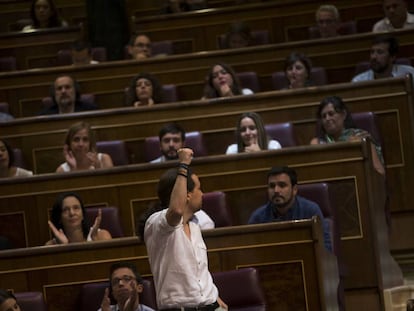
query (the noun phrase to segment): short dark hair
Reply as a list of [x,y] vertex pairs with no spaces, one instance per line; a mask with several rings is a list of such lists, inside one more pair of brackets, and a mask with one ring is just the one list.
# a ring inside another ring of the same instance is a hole
[[285,60],[284,67],[284,72],[286,72],[288,68],[292,66],[298,61],[302,63],[304,65],[308,75],[308,82],[311,81],[312,68],[312,64],[310,59],[304,54],[299,52],[291,52]]
[[127,261],[120,261],[111,265],[109,273],[109,277],[110,281],[112,279],[112,275],[114,271],[119,269],[122,268],[126,268],[130,269],[133,273],[136,279],[138,284],[143,284],[143,280],[137,269],[136,265],[134,263]]
[[388,44],[388,51],[391,56],[395,56],[398,54],[399,50],[399,44],[398,39],[392,36],[388,35],[380,35],[382,36],[378,36],[374,37],[373,42],[372,40],[372,45],[380,44],[383,43]]
[[13,164],[14,165],[15,158],[14,156],[14,152],[12,148],[9,143],[5,140],[4,139],[0,139],[1,143],[2,141],[7,151],[9,159],[8,167],[10,168]]
[[135,32],[131,34],[128,44],[130,46],[134,46],[136,38],[140,36],[144,36],[148,38],[150,41],[150,37],[147,34],[139,32]]
[[224,48],[231,48],[230,45],[230,41],[232,36],[236,34],[237,34],[244,38],[247,42],[248,46],[252,44],[254,40],[249,26],[245,22],[239,21],[237,22],[233,22],[229,27],[228,31],[225,36],[224,44]]
[[270,171],[269,171],[267,175],[267,179],[269,179],[269,177],[282,174],[286,174],[289,176],[291,183],[292,187],[293,186],[297,184],[297,174],[295,170],[287,166],[281,166],[277,167],[272,167]]
[[175,122],[171,122],[173,123],[168,123],[166,124],[160,129],[159,134],[159,140],[161,141],[164,136],[168,133],[176,134],[179,133],[181,134],[181,138],[184,143],[185,139],[185,130],[177,123]]
[[81,198],[77,193],[73,192],[66,192],[57,196],[57,197],[53,206],[51,216],[51,220],[54,225],[58,230],[61,229],[65,232],[65,229],[62,224],[61,219],[63,203],[64,199],[71,196],[75,197],[80,203],[82,211],[83,216],[82,225],[82,229],[85,239],[87,238],[89,231],[89,225],[86,220],[86,211],[85,207]]

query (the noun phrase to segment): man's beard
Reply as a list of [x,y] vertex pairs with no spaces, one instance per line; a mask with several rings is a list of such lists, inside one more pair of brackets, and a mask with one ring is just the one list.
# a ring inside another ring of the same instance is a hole
[[173,154],[175,155],[170,155],[170,151],[171,151],[173,150],[169,150],[169,152],[163,152],[163,156],[168,160],[174,160],[178,159],[178,154],[174,148],[175,153]]
[[372,70],[376,73],[381,74],[385,72],[388,68],[388,64],[382,65],[376,62],[371,62],[370,66]]
[[272,201],[272,206],[277,209],[283,209],[287,206],[291,204],[294,199],[294,198],[293,194],[288,200],[281,203],[274,202],[274,198],[273,196],[271,203]]

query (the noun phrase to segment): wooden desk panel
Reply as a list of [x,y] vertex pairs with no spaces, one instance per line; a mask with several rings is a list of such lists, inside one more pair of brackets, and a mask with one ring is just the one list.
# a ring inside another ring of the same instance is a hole
[[0,57],[11,56],[16,57],[17,67],[20,70],[34,68],[55,66],[57,52],[61,49],[67,49],[71,43],[82,36],[82,30],[79,26],[74,27],[60,28],[53,28],[41,30],[36,30],[32,32],[12,32],[0,34]]
[[[297,42],[265,46],[228,51],[214,51],[206,53],[199,53],[136,61],[125,61],[109,62],[96,65],[77,68],[70,66],[0,74],[0,101],[5,101],[9,103],[11,112],[15,117],[26,116],[31,116],[40,110],[40,100],[49,94],[49,88],[56,76],[65,73],[73,75],[80,83],[83,93],[94,93],[97,97],[97,103],[104,108],[118,108],[124,106],[124,90],[130,80],[136,73],[137,64],[142,71],[151,72],[158,77],[163,84],[177,84],[180,100],[193,100],[201,98],[204,78],[210,66],[217,61],[223,61],[232,65],[237,72],[250,71],[256,71],[261,82],[263,91],[271,90],[270,76],[273,72],[282,70],[285,57],[293,50],[301,50],[308,54],[315,66],[324,66],[327,70],[329,83],[349,82],[354,74],[356,63],[368,60],[370,43],[375,34],[369,33],[340,38]],[[409,30],[395,32],[401,43],[401,56],[411,57],[414,53],[414,30]],[[34,102],[37,107],[32,107]]]
[[[211,272],[223,271],[252,266],[259,270],[260,278],[268,303],[268,310],[276,310],[276,306],[287,304],[301,310],[331,310],[337,308],[335,286],[338,281],[335,258],[324,249],[320,223],[316,219],[297,222],[290,222],[275,224],[226,228],[203,233],[208,249]],[[88,243],[1,252],[0,259],[2,270],[0,274],[0,286],[18,291],[38,290],[44,293],[48,303],[48,310],[71,311],[78,310],[76,304],[80,286],[85,283],[107,279],[109,265],[120,260],[129,260],[136,263],[141,274],[146,276],[151,274],[145,247],[135,238],[123,238],[105,242]],[[285,293],[286,284],[295,289],[290,295]],[[285,275],[284,279],[274,278],[274,274]],[[293,272],[286,276],[287,271]]]
[[[236,223],[245,223],[248,216],[244,209],[256,207],[262,203],[255,200],[260,190],[265,196],[264,181],[266,173],[271,166],[284,164],[295,168],[302,183],[325,181],[335,183],[338,193],[347,194],[347,200],[337,197],[336,207],[339,214],[356,215],[342,220],[341,228],[353,227],[354,231],[343,232],[342,247],[343,261],[347,266],[348,272],[345,282],[345,287],[349,295],[359,301],[367,298],[365,290],[380,286],[378,282],[383,282],[385,287],[392,286],[398,283],[400,274],[395,264],[389,255],[385,221],[383,206],[385,201],[382,180],[375,172],[370,162],[370,151],[366,143],[339,143],[339,144],[292,148],[283,150],[228,156],[219,156],[194,159],[193,169],[201,179],[204,192],[219,190],[229,193],[229,201],[240,204],[232,207]],[[126,234],[133,234],[135,221],[144,210],[149,202],[155,199],[158,177],[173,163],[163,163],[150,165],[134,165],[107,170],[38,176],[16,180],[6,180],[0,181],[1,190],[0,203],[4,212],[22,211],[25,215],[32,213],[27,228],[30,245],[38,245],[49,239],[47,224],[47,213],[57,194],[67,190],[76,190],[88,204],[105,202],[119,207],[123,227]],[[381,297],[376,295],[374,300],[379,303]],[[242,195],[255,192],[254,196]]]

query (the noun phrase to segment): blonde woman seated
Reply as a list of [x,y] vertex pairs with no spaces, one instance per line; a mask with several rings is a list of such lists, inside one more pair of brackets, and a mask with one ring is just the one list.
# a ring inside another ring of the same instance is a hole
[[254,152],[264,150],[274,150],[282,148],[280,143],[276,140],[269,139],[266,133],[265,128],[263,122],[261,118],[257,113],[251,112],[247,112],[242,114],[238,121],[236,131],[236,135],[237,143],[229,146],[226,151],[226,154],[234,154],[244,152]]
[[4,140],[0,138],[0,178],[15,177],[23,177],[32,176],[34,172],[18,167],[14,166],[14,154],[13,150],[9,144]]
[[107,230],[99,228],[102,216],[100,210],[92,227],[90,227],[85,218],[85,208],[80,196],[72,192],[67,192],[58,196],[54,204],[52,211],[51,218],[48,222],[50,228],[53,234],[54,238],[45,243],[46,245],[63,244],[78,242],[84,242],[104,240],[109,240],[113,238]]
[[64,172],[84,170],[106,168],[114,167],[111,157],[107,154],[96,152],[96,140],[93,132],[89,124],[85,122],[79,122],[72,125],[67,132],[63,153],[66,161],[57,168],[56,173]]
[[318,108],[317,117],[320,122],[321,128],[320,135],[311,140],[310,144],[321,144],[350,141],[359,141],[365,138],[370,138],[371,141],[373,164],[375,168],[380,174],[385,175],[384,161],[381,147],[379,143],[375,141],[369,132],[355,127],[350,113],[348,109],[341,98],[337,96],[329,96],[322,100]]

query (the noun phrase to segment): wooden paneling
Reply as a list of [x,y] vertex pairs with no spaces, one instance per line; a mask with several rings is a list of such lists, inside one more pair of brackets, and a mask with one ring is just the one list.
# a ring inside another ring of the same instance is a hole
[[[289,165],[297,171],[301,183],[326,181],[330,182],[338,195],[335,200],[335,204],[341,225],[342,244],[341,260],[345,263],[347,270],[345,285],[347,296],[358,300],[367,298],[365,291],[376,288],[375,293],[372,297],[377,304],[381,304],[381,288],[387,288],[399,284],[401,274],[389,254],[389,250],[384,212],[385,197],[384,182],[372,168],[368,143],[341,143],[326,145],[289,148],[280,150],[238,155],[195,158],[192,167],[200,178],[204,192],[218,190],[226,192],[232,207],[235,224],[244,224],[252,210],[265,202],[265,174],[272,165]],[[106,170],[61,174],[55,174],[0,181],[1,192],[0,203],[5,212],[26,212],[30,221],[28,225],[28,237],[30,246],[43,244],[49,237],[47,223],[48,211],[58,193],[69,190],[76,190],[88,204],[105,202],[119,207],[124,231],[128,236],[135,231],[135,223],[141,214],[156,197],[156,186],[159,176],[174,163],[162,163],[150,165],[133,165]],[[261,192],[264,201],[257,200]]]
[[[259,270],[260,279],[268,302],[268,310],[280,310],[280,305],[296,306],[298,310],[337,310],[336,295],[336,285],[338,281],[335,257],[324,249],[320,222],[314,219],[301,221],[266,225],[257,225],[219,229],[203,233],[208,249],[210,268],[212,272],[231,270],[251,266]],[[47,299],[49,311],[78,311],[77,304],[80,286],[84,283],[107,279],[109,265],[120,260],[127,260],[135,262],[141,274],[145,276],[151,274],[145,247],[135,238],[123,238],[106,242],[89,243],[1,252],[0,257],[1,270],[0,275],[0,287],[5,288],[12,288],[16,291],[28,291],[33,290],[42,291]],[[287,294],[286,286],[295,290]],[[273,277],[276,275],[286,276],[282,279]]]
[[72,42],[82,37],[82,29],[78,26],[72,26],[74,27],[44,29],[31,32],[12,32],[0,34],[0,57],[14,56],[16,58],[17,68],[19,70],[34,68],[56,66],[56,58],[57,52],[61,49],[67,49]]

